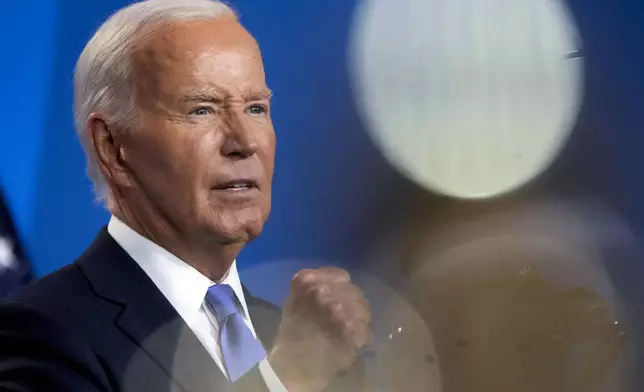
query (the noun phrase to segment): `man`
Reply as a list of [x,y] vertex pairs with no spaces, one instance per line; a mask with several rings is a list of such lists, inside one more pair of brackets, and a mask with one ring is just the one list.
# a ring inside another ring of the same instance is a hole
[[361,387],[358,353],[370,340],[370,313],[364,297],[344,270],[327,268],[296,273],[283,312],[253,296],[239,283],[235,260],[242,248],[260,233],[269,213],[275,145],[275,137],[270,115],[270,98],[258,45],[225,5],[207,0],[148,0],[118,11],[98,30],[79,58],[75,75],[75,109],[77,129],[88,159],[88,172],[113,216],[81,258],[9,298],[0,307],[0,391],[292,391],[353,390]]

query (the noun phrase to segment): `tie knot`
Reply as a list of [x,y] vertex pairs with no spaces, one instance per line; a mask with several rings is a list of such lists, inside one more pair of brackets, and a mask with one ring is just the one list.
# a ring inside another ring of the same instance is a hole
[[220,324],[229,316],[238,312],[237,303],[237,299],[232,287],[226,284],[217,284],[210,287],[207,292],[206,297],[215,314],[217,320]]

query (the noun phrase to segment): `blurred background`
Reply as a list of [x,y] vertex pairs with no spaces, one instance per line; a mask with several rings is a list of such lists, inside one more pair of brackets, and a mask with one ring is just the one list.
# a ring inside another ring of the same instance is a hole
[[[278,141],[272,215],[261,236],[244,251],[239,260],[242,277],[255,293],[279,304],[286,294],[290,277],[299,268],[331,264],[349,268],[368,294],[375,312],[376,343],[372,367],[382,391],[644,391],[644,283],[642,240],[644,233],[644,134],[644,4],[639,0],[432,0],[269,1],[229,1],[262,48],[270,87],[275,91],[273,115]],[[83,47],[103,20],[129,1],[38,0],[26,3],[6,2],[0,15],[0,39],[6,55],[0,65],[0,187],[6,212],[0,211],[0,294],[73,261],[109,219],[108,213],[94,201],[82,151],[74,133],[71,107],[73,66]]]

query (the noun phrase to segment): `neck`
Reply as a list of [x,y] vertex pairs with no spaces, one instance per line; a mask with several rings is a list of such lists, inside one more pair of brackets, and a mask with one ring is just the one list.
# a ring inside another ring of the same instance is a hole
[[222,243],[213,239],[207,235],[195,233],[189,233],[177,226],[172,224],[169,219],[164,219],[160,213],[147,213],[147,209],[134,209],[123,199],[110,198],[108,207],[111,213],[137,233],[170,252],[186,263],[190,265],[213,282],[220,282],[227,274],[232,264],[243,247],[242,243]]

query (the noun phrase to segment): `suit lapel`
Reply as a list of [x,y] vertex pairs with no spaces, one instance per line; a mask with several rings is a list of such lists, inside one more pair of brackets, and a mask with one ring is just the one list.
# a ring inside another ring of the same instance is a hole
[[142,288],[135,299],[128,303],[122,314],[117,320],[118,325],[126,333],[178,383],[187,391],[205,391],[207,385],[230,384],[196,336],[161,293],[155,287],[152,289]]
[[[230,384],[198,339],[155,285],[131,258],[112,238],[104,227],[95,241],[78,262],[98,296],[122,304],[123,310],[114,322],[127,335],[173,379],[186,391],[226,390]],[[142,364],[146,361],[140,361],[135,358],[128,370],[129,377],[146,377]]]
[[252,295],[246,287],[242,285],[250,318],[256,333],[259,339],[262,343],[265,349],[269,352],[273,345],[274,341],[279,325],[281,318],[281,312],[279,308],[273,304]]

